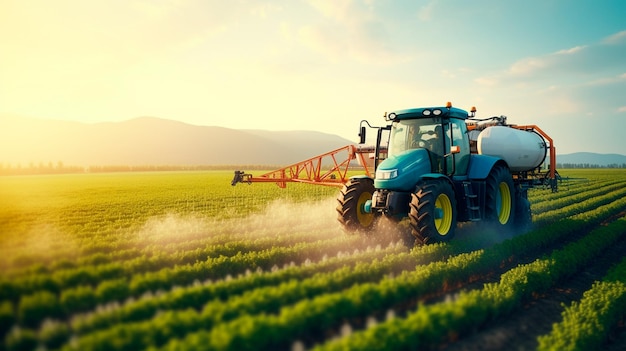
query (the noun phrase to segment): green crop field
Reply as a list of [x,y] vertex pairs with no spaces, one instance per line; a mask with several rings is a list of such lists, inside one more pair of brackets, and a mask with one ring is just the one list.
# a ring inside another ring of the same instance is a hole
[[533,212],[533,226],[528,232],[509,237],[477,224],[462,224],[452,242],[411,248],[407,245],[406,226],[382,221],[371,235],[347,235],[336,220],[336,188],[291,183],[283,190],[273,184],[231,185],[232,172],[159,172],[0,177],[0,318],[1,350],[358,350],[423,349],[620,350],[625,346],[626,284],[626,174],[625,170],[559,170],[564,179],[558,192],[535,188],[528,193]]

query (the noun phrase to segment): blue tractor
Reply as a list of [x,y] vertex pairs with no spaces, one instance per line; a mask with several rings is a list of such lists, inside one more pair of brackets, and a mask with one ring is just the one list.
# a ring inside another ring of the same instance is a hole
[[[416,108],[397,111],[384,115],[388,125],[379,127],[373,157],[375,176],[353,176],[345,183],[338,197],[338,220],[347,231],[371,231],[379,217],[383,216],[397,222],[408,217],[411,232],[417,244],[450,241],[454,236],[458,222],[480,221],[492,224],[498,229],[509,231],[527,226],[531,221],[530,204],[527,198],[527,190],[535,185],[548,184],[556,192],[555,149],[551,139],[535,125],[525,126],[508,125],[504,116],[487,118],[482,120],[474,119],[475,107],[469,113],[448,103],[446,106]],[[367,121],[362,121],[360,131],[361,145],[366,141],[366,125],[372,128]],[[541,169],[549,149],[550,153],[549,171]]]

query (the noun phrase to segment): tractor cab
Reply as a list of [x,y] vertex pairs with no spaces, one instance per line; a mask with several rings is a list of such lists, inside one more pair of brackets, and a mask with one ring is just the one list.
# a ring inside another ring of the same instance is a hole
[[435,177],[442,175],[451,176],[463,176],[467,174],[470,151],[465,120],[468,116],[466,111],[446,106],[447,107],[422,108],[403,110],[391,113],[385,116],[387,120],[391,122],[389,138],[388,157],[377,167],[375,180],[376,188],[383,189],[410,191],[415,187],[415,180],[431,174]]
[[466,134],[463,128],[465,123],[455,123],[456,120],[426,117],[415,119],[400,120],[392,122],[389,144],[389,157],[400,157],[409,150],[424,149],[428,151],[430,162],[430,172],[449,175],[465,174],[467,167],[467,159],[470,150],[466,146],[464,138]]

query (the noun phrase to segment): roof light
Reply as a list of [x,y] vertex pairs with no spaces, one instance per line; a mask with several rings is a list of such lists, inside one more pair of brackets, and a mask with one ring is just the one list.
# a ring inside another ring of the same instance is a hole
[[442,111],[439,109],[435,109],[434,111],[433,109],[433,114],[436,116],[438,116],[442,114]]
[[446,108],[449,109],[452,107],[452,103],[451,102],[447,102],[446,104]]
[[431,110],[425,109],[427,110],[423,110],[423,114],[424,116],[428,116],[431,115]]

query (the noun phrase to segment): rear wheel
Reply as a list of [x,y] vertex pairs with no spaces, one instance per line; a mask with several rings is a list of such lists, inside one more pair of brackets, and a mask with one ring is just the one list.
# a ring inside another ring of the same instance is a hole
[[415,192],[412,196],[410,206],[409,216],[411,231],[417,242],[421,244],[436,242],[445,242],[451,240],[454,236],[457,223],[456,214],[456,200],[453,189],[450,183],[443,179],[428,180],[418,185]]
[[516,200],[515,221],[515,227],[517,231],[521,233],[525,232],[531,228],[532,224],[532,216],[530,203],[528,199],[522,195],[518,195]]
[[352,232],[357,231],[368,231],[372,229],[375,221],[375,214],[365,211],[365,205],[367,201],[372,199],[372,196],[375,190],[373,180],[369,178],[360,178],[358,179],[350,179],[343,187],[337,199],[338,205],[336,209],[338,213],[338,219],[345,229]]
[[487,179],[486,188],[485,218],[487,223],[492,224],[498,229],[512,229],[515,215],[515,207],[514,194],[515,194],[512,177],[507,168],[503,166],[495,166],[490,173]]

